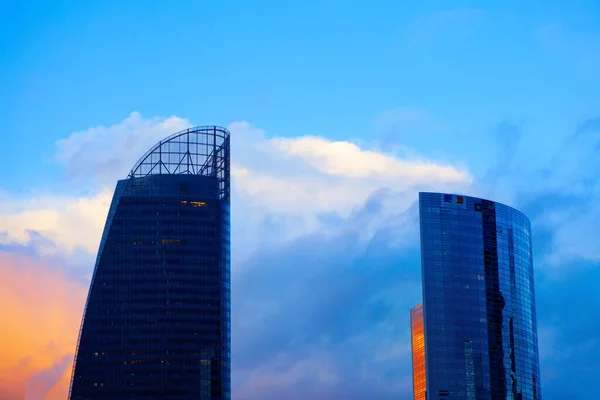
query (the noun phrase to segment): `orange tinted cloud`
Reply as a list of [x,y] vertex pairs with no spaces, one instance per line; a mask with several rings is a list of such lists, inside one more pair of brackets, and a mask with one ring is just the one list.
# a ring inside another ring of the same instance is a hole
[[0,398],[8,400],[44,400],[65,399],[67,395],[72,359],[76,344],[80,321],[88,287],[81,283],[73,281],[61,270],[42,260],[20,254],[0,251],[0,355]]

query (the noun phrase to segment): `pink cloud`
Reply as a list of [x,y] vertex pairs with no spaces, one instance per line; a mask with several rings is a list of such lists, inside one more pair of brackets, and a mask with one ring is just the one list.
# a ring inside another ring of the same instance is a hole
[[87,290],[84,284],[71,280],[64,271],[44,260],[19,254],[0,251],[0,281],[2,285],[0,292],[0,325],[1,333],[0,352],[4,355],[0,359],[0,398],[8,400],[37,399],[44,400],[64,399],[67,395],[72,359],[76,344],[79,326]]

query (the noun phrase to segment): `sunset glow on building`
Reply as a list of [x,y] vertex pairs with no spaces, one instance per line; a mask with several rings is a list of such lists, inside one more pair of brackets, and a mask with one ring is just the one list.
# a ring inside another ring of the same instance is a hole
[[419,304],[411,310],[410,314],[411,322],[411,339],[412,355],[413,377],[413,400],[426,400],[426,375],[425,352],[424,324],[423,311],[423,305]]

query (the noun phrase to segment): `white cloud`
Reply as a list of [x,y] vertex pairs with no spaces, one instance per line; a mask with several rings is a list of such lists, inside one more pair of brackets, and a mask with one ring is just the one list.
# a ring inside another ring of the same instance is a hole
[[[419,187],[426,186],[437,190],[466,191],[472,182],[468,172],[448,165],[439,165],[434,162],[403,158],[373,150],[362,148],[353,143],[342,141],[334,142],[324,138],[307,136],[296,138],[273,137],[268,139],[264,132],[245,122],[236,122],[229,126],[233,137],[232,151],[233,207],[244,219],[234,219],[233,234],[242,237],[240,225],[249,223],[248,217],[260,222],[266,215],[279,216],[279,228],[275,233],[271,225],[269,231],[261,232],[260,241],[271,235],[273,240],[285,240],[324,227],[319,217],[320,213],[335,213],[344,217],[363,204],[370,194],[383,187],[405,194],[395,198],[396,203],[387,205],[390,213],[398,213],[405,210],[415,199]],[[258,239],[255,231],[248,237],[234,238],[234,242],[247,244]]]
[[[235,122],[229,126],[232,136],[232,194],[234,247],[238,256],[259,243],[268,240],[286,240],[319,228],[322,224],[320,213],[334,213],[345,216],[364,203],[368,196],[379,188],[386,187],[405,194],[397,197],[397,203],[388,206],[396,213],[405,210],[414,200],[419,186],[425,185],[436,189],[467,190],[472,180],[467,172],[448,165],[439,165],[434,162],[403,158],[342,141],[334,142],[320,137],[270,138],[262,131],[245,122]],[[56,159],[65,166],[69,177],[76,180],[93,184],[93,196],[41,195],[34,199],[3,198],[0,216],[0,232],[5,232],[4,242],[26,243],[30,238],[29,230],[34,230],[53,241],[58,248],[47,247],[44,251],[73,253],[79,247],[92,254],[96,251],[112,193],[116,180],[124,178],[137,159],[159,140],[191,125],[186,119],[178,117],[144,119],[140,114],[133,112],[121,123],[106,127],[102,126],[75,133],[57,142]],[[260,228],[267,218],[278,226],[278,230]]]
[[443,166],[430,162],[400,160],[390,155],[383,154],[379,152],[363,150],[353,143],[343,141],[333,142],[323,138],[311,137],[303,137],[294,139],[282,138],[272,139],[271,146],[288,156],[301,158],[308,164],[324,174],[354,179],[368,179],[376,181],[394,182],[398,185],[408,186],[418,183],[445,182],[463,183],[468,179],[468,175],[450,166]]
[[11,198],[0,201],[0,231],[5,233],[4,237],[0,236],[0,244],[13,243],[26,244],[35,239],[35,232],[49,240],[49,242],[43,242],[38,250],[43,254],[51,254],[62,253],[71,254],[80,248],[87,252],[93,254],[98,250],[99,236],[103,227],[112,195],[112,189],[101,189],[95,195],[82,197],[54,195],[44,195],[27,199]]
[[116,179],[124,178],[137,160],[153,145],[170,134],[187,128],[191,125],[188,120],[174,116],[167,118],[156,117],[145,120],[139,112],[132,112],[123,122],[108,127],[100,126],[83,131],[73,133],[67,138],[60,140],[56,143],[57,151],[56,160],[67,168],[67,175],[73,179],[89,179],[97,183],[113,186]]

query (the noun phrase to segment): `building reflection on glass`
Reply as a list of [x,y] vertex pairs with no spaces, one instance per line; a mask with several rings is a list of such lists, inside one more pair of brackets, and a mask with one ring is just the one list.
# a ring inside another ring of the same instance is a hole
[[423,310],[422,303],[411,309],[410,315],[411,319],[411,334],[413,377],[413,396],[414,400],[426,400],[426,379],[425,356],[425,346],[424,329]]

